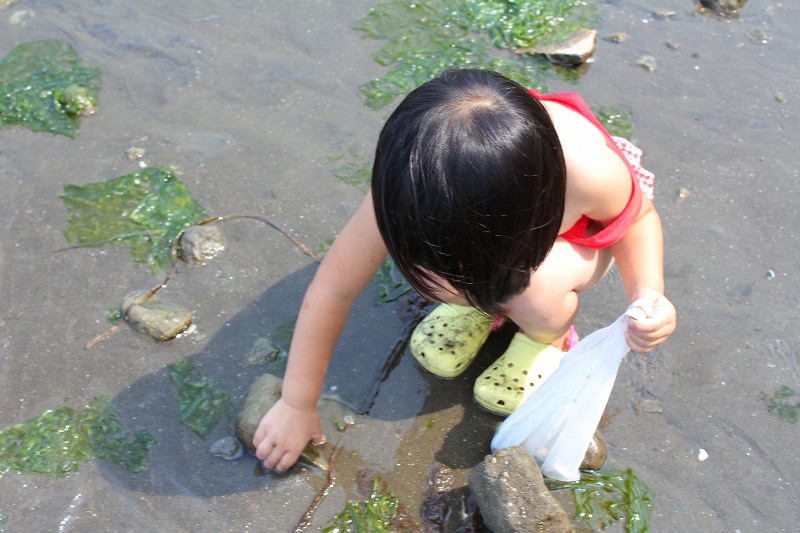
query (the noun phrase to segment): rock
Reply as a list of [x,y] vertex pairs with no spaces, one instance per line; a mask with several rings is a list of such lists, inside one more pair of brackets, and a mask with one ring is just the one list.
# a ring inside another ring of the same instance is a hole
[[419,515],[422,521],[422,533],[440,533],[444,532],[465,533],[476,533],[483,530],[483,522],[476,502],[473,496],[466,487],[453,488],[455,478],[453,470],[449,467],[437,462],[432,465],[428,472],[428,485],[420,509]]
[[177,253],[178,257],[190,267],[197,267],[201,266],[216,256],[225,249],[225,240],[223,235],[218,226],[214,224],[206,224],[186,228],[181,235],[178,246]]
[[147,293],[146,291],[134,291],[126,296],[123,300],[122,309],[126,321],[132,328],[153,338],[160,341],[171,340],[184,331],[191,325],[193,317],[190,311],[182,307],[153,295],[141,302],[137,301]]
[[746,4],[747,0],[699,0],[697,7],[697,11],[703,12],[701,11],[709,10],[721,17],[736,17],[738,14],[740,9]]
[[486,526],[495,533],[508,533],[540,531],[546,531],[550,533],[566,533],[572,531],[569,517],[565,511],[552,496],[545,485],[542,475],[532,456],[521,445],[499,450],[494,454],[489,455],[473,469],[469,476],[469,485],[476,500]]
[[636,61],[636,65],[644,68],[652,72],[657,68],[657,61],[655,57],[651,55],[643,55]]
[[558,44],[533,50],[536,53],[543,54],[553,63],[558,65],[574,67],[578,66],[584,63],[591,57],[595,50],[596,46],[596,30],[582,29]]
[[222,458],[226,460],[236,460],[242,457],[243,453],[242,445],[236,437],[228,436],[218,440],[211,446],[210,451],[214,456]]
[[[282,379],[268,373],[263,375],[254,382],[243,401],[236,419],[236,435],[249,452],[254,453],[255,449],[252,443],[253,437],[260,421],[264,415],[280,398],[282,383]],[[325,434],[330,438],[337,432],[336,422],[353,416],[352,411],[344,404],[334,399],[322,397],[317,405]],[[327,459],[332,451],[334,446],[329,441],[321,445],[314,445],[309,442],[298,461],[327,471],[329,467]]]
[[447,500],[447,494],[452,488],[454,478],[452,469],[440,463],[436,463],[429,468],[428,477],[428,485],[421,506],[420,515],[425,533],[442,531],[442,525],[446,522],[450,507]]
[[600,470],[604,464],[607,458],[607,454],[606,443],[604,438],[600,431],[595,431],[595,432],[585,454],[583,461],[578,469],[583,470]]

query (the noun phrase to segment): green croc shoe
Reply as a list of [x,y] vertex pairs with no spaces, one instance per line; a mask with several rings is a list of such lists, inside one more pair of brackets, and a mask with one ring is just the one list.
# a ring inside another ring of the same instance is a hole
[[422,367],[439,377],[452,378],[461,374],[474,359],[492,330],[493,318],[476,308],[449,304],[441,304],[417,325],[410,339],[410,349],[413,356]]
[[548,378],[554,373],[566,353],[552,346],[536,342],[530,339],[521,332],[517,332],[505,353],[499,358],[476,379],[474,387],[474,397],[479,405],[488,410],[501,415],[509,415],[518,407]]

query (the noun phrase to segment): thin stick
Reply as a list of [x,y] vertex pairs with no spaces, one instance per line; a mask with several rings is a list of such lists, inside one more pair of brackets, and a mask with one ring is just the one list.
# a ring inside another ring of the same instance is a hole
[[334,467],[335,460],[342,447],[344,434],[342,434],[339,438],[333,450],[330,455],[329,459],[328,480],[326,485],[319,491],[298,523],[293,533],[300,533],[306,530],[311,523],[315,512],[325,497],[327,497],[335,485],[336,479]]
[[[94,338],[85,345],[85,349],[89,350],[115,333],[125,327],[131,307],[141,304],[149,299],[168,284],[175,276],[177,249],[185,230],[179,233],[172,245],[167,273],[163,281],[135,299],[129,306],[122,310],[123,320]],[[305,254],[317,261],[321,261],[321,257],[300,241],[292,236],[265,216],[255,215],[230,215],[208,218],[196,224],[199,226],[212,224],[230,220],[246,218],[260,221],[279,232],[297,247]]]

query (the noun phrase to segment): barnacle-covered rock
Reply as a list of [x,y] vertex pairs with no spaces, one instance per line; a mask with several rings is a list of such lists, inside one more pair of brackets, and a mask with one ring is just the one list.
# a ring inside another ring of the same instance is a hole
[[178,245],[177,252],[178,257],[190,267],[196,267],[201,266],[224,250],[226,245],[224,237],[218,226],[214,224],[205,224],[187,227],[181,235]]
[[54,91],[54,97],[65,113],[71,116],[87,116],[93,114],[97,109],[97,104],[95,98],[89,89],[77,84],[72,84],[61,90]]

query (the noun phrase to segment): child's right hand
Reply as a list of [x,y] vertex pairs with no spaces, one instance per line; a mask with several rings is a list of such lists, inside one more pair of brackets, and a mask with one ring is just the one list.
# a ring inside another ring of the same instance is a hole
[[253,444],[256,449],[256,456],[261,460],[266,469],[274,469],[278,472],[285,472],[295,463],[309,442],[312,441],[316,444],[321,444],[325,441],[317,408],[307,409],[298,409],[279,399],[261,420],[253,438]]

